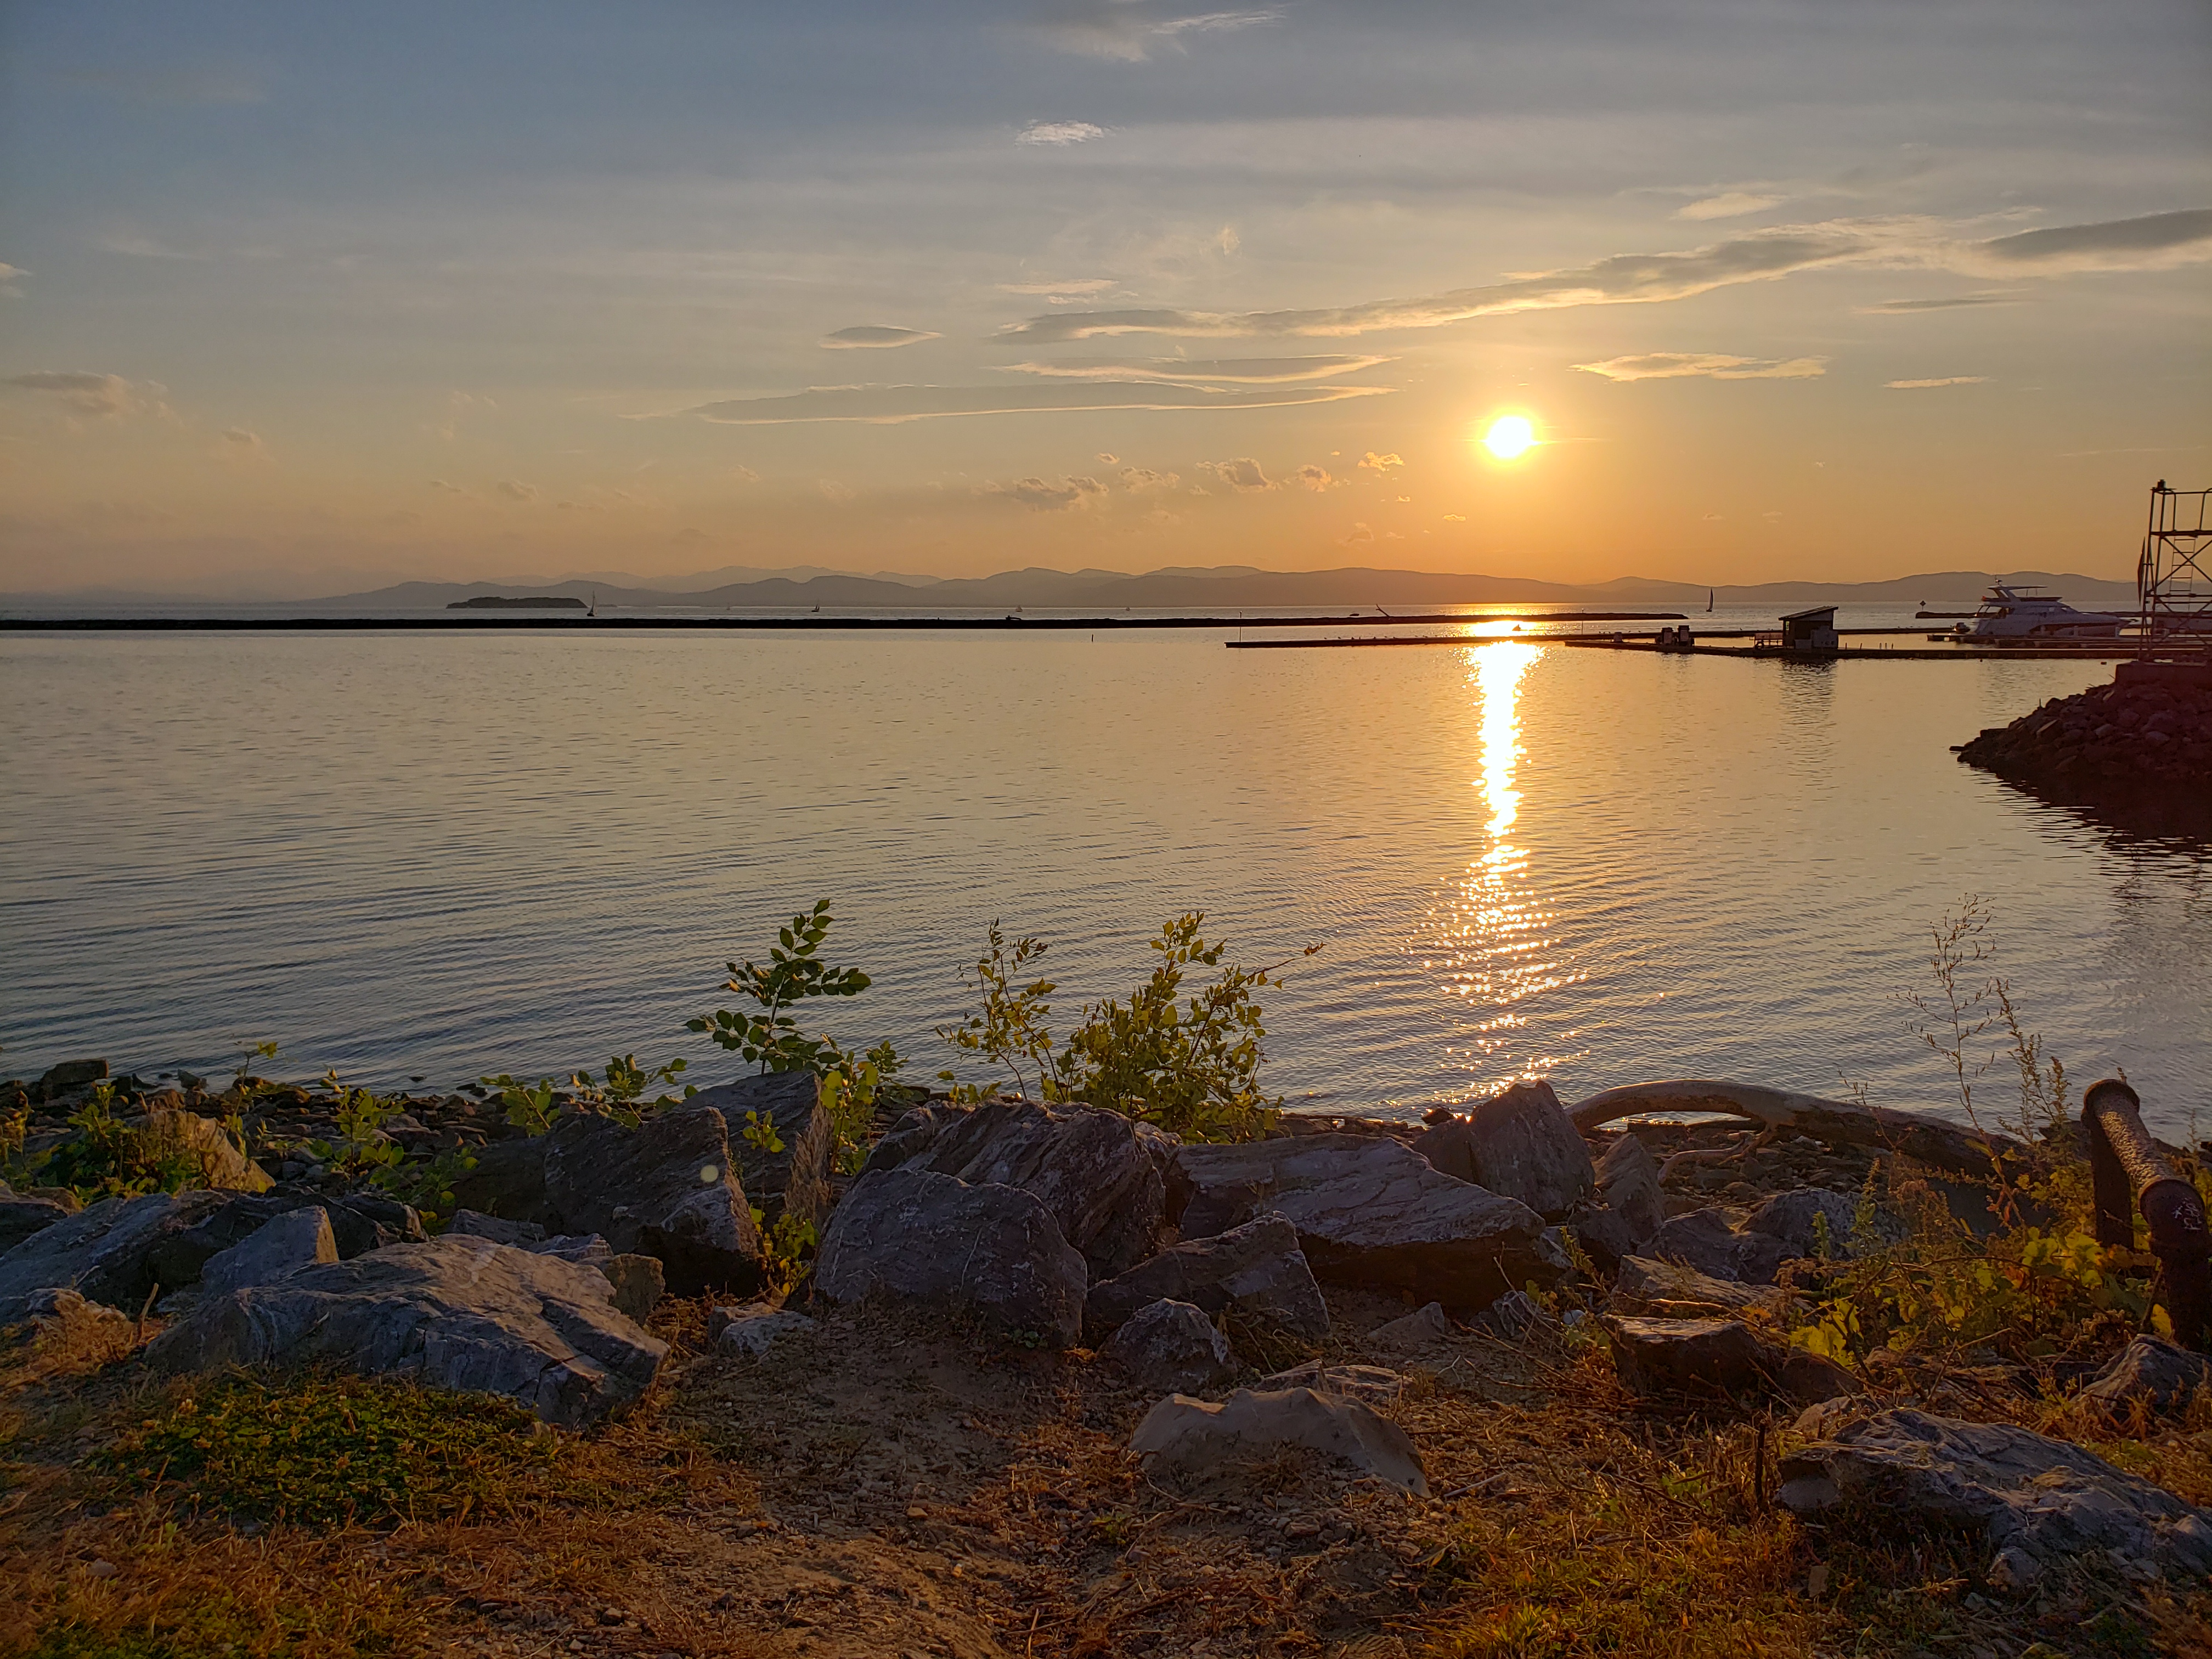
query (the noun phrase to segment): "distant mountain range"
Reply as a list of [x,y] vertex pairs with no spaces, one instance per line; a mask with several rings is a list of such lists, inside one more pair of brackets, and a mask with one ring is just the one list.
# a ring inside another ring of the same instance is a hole
[[[535,595],[574,598],[624,608],[899,610],[945,611],[1015,608],[1233,611],[1278,607],[1410,607],[1478,604],[1639,605],[1703,610],[1709,589],[1704,585],[1633,576],[1587,586],[1517,577],[1353,568],[1323,571],[1272,572],[1239,565],[1211,568],[1170,568],[1135,575],[1097,569],[1066,572],[1033,568],[974,580],[852,574],[804,567],[790,574],[763,575],[738,568],[648,582],[629,577],[460,583],[417,581],[285,605],[340,612],[433,610],[477,597]],[[1971,605],[1996,580],[2050,587],[2078,605],[2133,605],[2133,585],[2064,572],[1930,572],[1871,584],[1797,581],[1716,586],[1716,603],[1777,611],[1819,603]],[[94,606],[183,606],[197,611],[261,609],[234,602],[103,591],[97,593],[0,595],[8,608],[54,611],[75,601]]]
[[[1091,568],[1071,573],[1034,568],[976,579],[947,579],[919,586],[910,581],[842,574],[734,581],[694,589],[618,586],[582,580],[532,586],[529,592],[598,599],[600,605],[749,610],[779,608],[965,610],[1035,606],[1052,608],[1245,610],[1268,607],[1436,605],[1511,603],[1702,605],[1709,591],[1705,586],[1632,576],[1595,586],[1554,583],[1526,578],[1353,568],[1326,571],[1271,572],[1241,566],[1215,571],[1164,569],[1133,576]],[[1996,580],[2051,586],[2075,602],[2133,602],[2133,586],[2067,573],[1950,571],[1869,583],[1786,582],[1716,587],[1716,602],[1770,610],[1821,603],[1972,603]],[[515,584],[412,582],[327,601],[348,610],[431,607],[467,598],[519,592]]]

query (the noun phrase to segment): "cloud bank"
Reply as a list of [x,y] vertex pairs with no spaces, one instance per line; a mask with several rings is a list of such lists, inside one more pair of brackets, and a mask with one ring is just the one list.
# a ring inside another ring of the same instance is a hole
[[1079,359],[1056,362],[1027,362],[1003,366],[1005,372],[1025,374],[1046,378],[1149,383],[1254,385],[1286,384],[1326,379],[1358,372],[1394,361],[1387,356],[1333,355],[1279,358],[1190,360],[1175,358]]
[[1067,511],[1086,507],[1104,498],[1109,493],[1105,485],[1090,476],[1077,476],[1054,483],[1037,477],[1029,477],[1008,484],[986,483],[981,493],[1002,496],[1036,511]]
[[1985,384],[1988,377],[1976,375],[1894,380],[1885,383],[1886,389],[1932,389],[1957,386]]
[[1017,136],[1016,143],[1024,146],[1062,147],[1080,143],[1106,136],[1107,128],[1091,123],[1080,121],[1040,122],[1033,123]]
[[1061,50],[1114,61],[1141,62],[1160,46],[1182,46],[1188,37],[1227,33],[1279,21],[1282,13],[1272,8],[1188,14],[1136,0],[1085,0],[1039,27],[1045,38]]
[[137,414],[167,413],[163,398],[167,389],[154,382],[135,383],[118,375],[77,371],[39,370],[0,379],[1,385],[54,396],[78,412],[114,420]]
[[1299,406],[1388,393],[1393,388],[1360,386],[1326,386],[1242,389],[1168,385],[1107,383],[1076,386],[909,386],[817,388],[795,394],[717,401],[677,412],[718,424],[758,425],[843,421],[884,424],[945,417],[1107,410],[1226,410]]
[[1001,335],[1042,343],[1139,332],[1219,338],[1259,336],[1346,337],[1379,330],[1434,327],[1486,316],[1592,305],[1661,302],[1690,298],[1725,287],[1844,265],[2050,275],[2086,270],[2154,270],[2212,256],[2212,210],[2192,210],[2109,222],[2026,232],[1981,242],[1947,238],[1931,221],[1911,217],[1836,221],[1766,229],[1685,252],[1620,254],[1580,267],[1511,277],[1504,282],[1430,295],[1376,301],[1331,308],[1237,313],[1169,309],[1058,312],[1010,325]]
[[1697,377],[1726,380],[1819,378],[1825,374],[1826,357],[1803,357],[1784,361],[1762,360],[1707,353],[1651,352],[1575,365],[1574,368],[1618,381]]

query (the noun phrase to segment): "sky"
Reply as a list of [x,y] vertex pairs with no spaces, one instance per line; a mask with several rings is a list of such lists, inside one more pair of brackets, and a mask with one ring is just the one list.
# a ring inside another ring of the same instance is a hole
[[[708,0],[362,6],[0,0],[0,589],[308,594],[399,580],[807,567],[959,576],[1011,568],[1376,566],[1595,580],[1876,580],[1927,569],[2035,568],[2131,577],[2150,482],[2212,485],[2212,14],[2200,0],[1555,0],[1549,4],[1104,0],[787,7]],[[1480,441],[1509,415],[1538,441],[1505,459]]]

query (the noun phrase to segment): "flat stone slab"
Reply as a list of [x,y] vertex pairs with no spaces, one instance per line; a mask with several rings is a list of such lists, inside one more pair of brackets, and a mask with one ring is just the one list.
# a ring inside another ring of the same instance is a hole
[[305,1206],[274,1217],[246,1239],[209,1259],[203,1267],[200,1282],[204,1294],[218,1294],[274,1281],[304,1267],[337,1261],[339,1258],[327,1212],[319,1206]]
[[1440,1304],[1431,1302],[1414,1312],[1387,1322],[1370,1332],[1366,1340],[1368,1346],[1384,1352],[1416,1352],[1450,1341],[1459,1334]]
[[405,1377],[433,1388],[507,1395],[551,1424],[574,1426],[596,1420],[633,1402],[652,1382],[669,1349],[616,1310],[609,1280],[592,1268],[476,1238],[443,1237],[392,1246],[347,1261],[304,1268],[275,1282],[210,1297],[149,1346],[149,1361],[163,1370],[195,1372],[259,1364],[335,1363],[363,1376]]
[[1416,1495],[1426,1496],[1427,1484],[1417,1450],[1403,1431],[1357,1400],[1324,1395],[1307,1387],[1267,1392],[1239,1389],[1218,1404],[1176,1394],[1155,1407],[1140,1423],[1130,1443],[1149,1469],[1200,1480],[1226,1474],[1293,1447],[1305,1448]]
[[0,1258],[0,1324],[21,1321],[32,1292],[47,1289],[74,1289],[87,1298],[136,1314],[156,1284],[171,1290],[197,1280],[200,1265],[212,1251],[193,1255],[188,1273],[172,1281],[156,1277],[152,1262],[160,1247],[230,1200],[229,1192],[196,1191],[106,1199],[37,1231]]
[[757,1358],[781,1338],[811,1333],[819,1328],[817,1321],[795,1310],[778,1309],[762,1303],[732,1308],[719,1308],[709,1311],[709,1338],[723,1350]]
[[1778,1318],[1787,1308],[1788,1295],[1778,1287],[1743,1284],[1712,1278],[1684,1263],[1632,1256],[1623,1260],[1607,1304],[1607,1311],[1621,1314],[1671,1317],[1737,1318],[1753,1310]]
[[1142,1308],[1164,1298],[1192,1304],[1210,1315],[1232,1308],[1242,1316],[1276,1325],[1312,1341],[1326,1338],[1331,1327],[1328,1310],[1291,1224],[1280,1215],[1267,1215],[1218,1234],[1176,1244],[1118,1276],[1092,1285],[1085,1302],[1085,1324],[1095,1330],[1111,1330]]
[[1454,1307],[1480,1309],[1528,1280],[1549,1287],[1571,1271],[1563,1247],[1529,1206],[1436,1170],[1419,1153],[1392,1139],[1333,1133],[1178,1149],[1176,1161],[1197,1196],[1213,1188],[1244,1188],[1260,1194],[1262,1206],[1289,1219],[1316,1278],[1371,1288],[1403,1291]]
[[1733,1228],[1720,1212],[1708,1206],[1662,1222],[1645,1254],[1653,1258],[1683,1262],[1712,1279],[1753,1285],[1771,1285],[1781,1261],[1790,1254],[1781,1241],[1768,1234],[1741,1232]]
[[1784,1459],[1778,1500],[1798,1516],[1814,1515],[1850,1501],[1878,1516],[1980,1529],[2002,1571],[1996,1576],[2014,1586],[2032,1581],[2039,1568],[2094,1549],[2147,1571],[2199,1577],[2212,1572],[2212,1517],[2156,1486],[2121,1471],[2081,1447],[2008,1424],[1974,1424],[1901,1408],[1866,1418]]

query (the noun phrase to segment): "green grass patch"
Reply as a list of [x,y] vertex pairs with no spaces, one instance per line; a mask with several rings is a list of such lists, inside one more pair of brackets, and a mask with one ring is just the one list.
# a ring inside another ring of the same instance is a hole
[[225,1381],[188,1395],[97,1459],[100,1465],[149,1485],[181,1483],[197,1502],[238,1518],[322,1525],[460,1517],[495,1506],[528,1474],[547,1469],[558,1455],[557,1441],[540,1434],[532,1415],[502,1399],[433,1392],[404,1384],[313,1375],[280,1385],[244,1377]]

